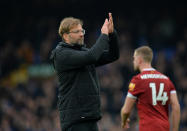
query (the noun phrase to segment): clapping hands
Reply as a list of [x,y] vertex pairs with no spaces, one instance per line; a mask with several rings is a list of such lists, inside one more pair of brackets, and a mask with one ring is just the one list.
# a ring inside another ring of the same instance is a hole
[[101,29],[101,32],[104,34],[108,35],[109,33],[113,33],[114,29],[113,20],[112,15],[113,14],[109,13],[109,21],[108,18],[106,18],[104,23]]

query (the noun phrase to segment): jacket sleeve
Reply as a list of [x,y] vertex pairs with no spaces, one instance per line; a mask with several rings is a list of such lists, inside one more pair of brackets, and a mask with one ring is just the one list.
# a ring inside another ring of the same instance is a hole
[[56,54],[55,63],[55,67],[58,69],[63,70],[67,70],[72,69],[91,64],[95,64],[98,60],[102,54],[104,50],[108,45],[109,39],[107,35],[103,34],[101,34],[99,38],[97,40],[95,44],[89,50],[85,51],[76,50],[72,49],[57,49]]
[[119,46],[118,48],[119,42],[116,30],[113,30],[115,31],[111,34],[109,34],[109,46],[108,50],[105,50],[99,59],[96,64],[96,66],[99,66],[110,63],[118,59],[120,55],[119,54]]

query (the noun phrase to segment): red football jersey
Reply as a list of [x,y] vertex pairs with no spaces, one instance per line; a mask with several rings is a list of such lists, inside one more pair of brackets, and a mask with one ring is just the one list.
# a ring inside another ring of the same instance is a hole
[[175,88],[173,84],[168,77],[164,75],[152,68],[148,69],[144,69],[139,75],[134,76],[129,85],[129,89],[127,97],[129,97],[137,99],[137,106],[139,118],[139,127],[140,131],[169,131],[169,116],[168,118],[169,113],[168,109],[170,98],[170,94],[172,93],[176,93]]

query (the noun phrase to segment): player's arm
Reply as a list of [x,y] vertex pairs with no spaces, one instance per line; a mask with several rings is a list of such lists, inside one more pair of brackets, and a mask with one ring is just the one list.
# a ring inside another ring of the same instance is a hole
[[180,106],[178,101],[177,94],[175,93],[171,93],[170,97],[170,101],[172,109],[171,116],[172,114],[172,131],[178,131],[179,129],[180,115]]
[[125,102],[121,110],[121,121],[122,127],[126,129],[127,128],[129,128],[129,126],[128,122],[130,121],[129,118],[131,111],[135,102],[136,102],[136,98],[133,98],[129,96],[129,92],[126,98]]

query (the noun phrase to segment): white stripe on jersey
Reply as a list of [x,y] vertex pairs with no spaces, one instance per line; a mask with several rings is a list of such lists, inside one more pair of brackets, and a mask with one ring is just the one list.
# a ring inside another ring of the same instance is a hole
[[170,94],[177,93],[175,92],[177,91],[174,90],[170,91]]
[[132,99],[137,99],[137,97],[128,92],[127,97],[134,98]]

